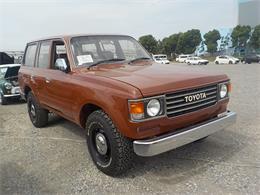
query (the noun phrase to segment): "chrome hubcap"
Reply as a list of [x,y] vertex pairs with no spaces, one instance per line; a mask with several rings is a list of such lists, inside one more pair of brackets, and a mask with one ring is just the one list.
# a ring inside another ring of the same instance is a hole
[[106,154],[108,149],[107,142],[105,136],[101,133],[97,133],[96,136],[95,140],[96,144],[97,151],[102,155],[105,155]]
[[33,104],[31,104],[31,108],[30,111],[33,117],[37,116],[36,115],[35,108]]

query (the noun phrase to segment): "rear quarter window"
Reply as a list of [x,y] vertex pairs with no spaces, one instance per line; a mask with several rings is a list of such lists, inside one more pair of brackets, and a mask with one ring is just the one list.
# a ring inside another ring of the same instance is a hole
[[28,45],[26,50],[25,55],[24,62],[25,66],[33,67],[34,65],[36,54],[37,49],[37,45],[35,44],[31,44],[33,45]]

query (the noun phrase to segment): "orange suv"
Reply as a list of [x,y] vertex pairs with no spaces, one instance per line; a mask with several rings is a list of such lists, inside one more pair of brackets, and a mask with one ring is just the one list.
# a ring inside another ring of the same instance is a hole
[[95,164],[100,170],[109,175],[114,176],[121,174],[129,168],[135,154],[142,156],[153,156],[206,137],[233,124],[236,118],[236,113],[227,110],[231,85],[227,75],[198,72],[169,64],[164,65],[155,63],[145,49],[133,37],[120,35],[78,35],[76,36],[61,36],[33,41],[27,44],[22,65],[19,72],[19,81],[22,97],[27,100],[29,116],[34,126],[39,128],[47,125],[49,112],[53,112],[81,126],[86,132],[86,136],[89,152]]

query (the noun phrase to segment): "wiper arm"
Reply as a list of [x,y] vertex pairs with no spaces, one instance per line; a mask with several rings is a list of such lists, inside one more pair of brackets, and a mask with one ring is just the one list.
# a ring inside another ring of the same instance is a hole
[[88,66],[88,70],[90,67],[96,66],[103,63],[115,61],[123,61],[126,59],[120,58],[114,58],[112,59],[102,60]]
[[130,61],[129,62],[128,64],[130,64],[136,61],[141,60],[146,60],[150,59],[148,60],[152,59],[148,57],[139,57],[141,58],[137,58]]

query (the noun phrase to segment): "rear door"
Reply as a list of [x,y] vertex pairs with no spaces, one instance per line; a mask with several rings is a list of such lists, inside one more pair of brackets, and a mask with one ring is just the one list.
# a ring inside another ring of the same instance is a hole
[[46,89],[46,77],[48,76],[48,72],[50,67],[50,57],[51,41],[49,40],[45,40],[47,41],[43,41],[39,42],[39,45],[37,57],[36,59],[34,72],[32,76],[32,81],[36,83],[37,89],[37,95],[41,104],[47,104],[48,102],[48,97]]

